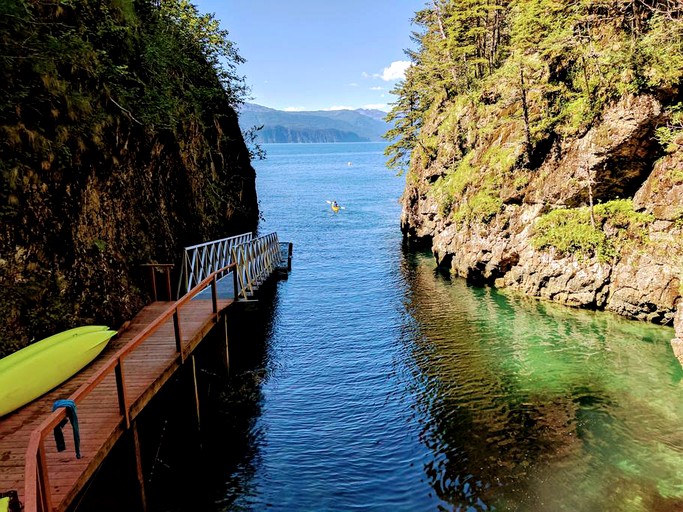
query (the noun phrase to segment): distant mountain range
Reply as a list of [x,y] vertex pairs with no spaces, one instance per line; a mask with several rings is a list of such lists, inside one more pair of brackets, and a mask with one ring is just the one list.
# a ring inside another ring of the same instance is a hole
[[382,135],[388,131],[390,127],[383,119],[386,113],[379,110],[369,109],[318,111],[300,111],[294,112],[282,111],[247,102],[242,107],[239,113],[239,122],[243,132],[254,126],[264,126],[258,133],[258,141],[265,143],[320,142],[353,142],[382,141]]

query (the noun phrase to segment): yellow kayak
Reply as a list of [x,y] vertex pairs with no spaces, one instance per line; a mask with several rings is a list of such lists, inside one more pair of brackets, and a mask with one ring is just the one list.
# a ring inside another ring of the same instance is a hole
[[39,341],[0,360],[0,416],[7,414],[37,398],[71,377],[94,359],[105,347],[108,342],[116,333],[105,326],[84,326],[59,333]]
[[335,204],[331,204],[331,208],[335,213],[339,211],[340,210],[340,206]]

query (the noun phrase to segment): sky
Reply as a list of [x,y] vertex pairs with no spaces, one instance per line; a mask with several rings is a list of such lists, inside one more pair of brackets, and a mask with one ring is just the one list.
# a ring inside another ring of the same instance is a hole
[[247,62],[238,68],[251,88],[251,102],[281,110],[318,110],[372,108],[388,111],[395,98],[389,92],[403,75],[409,60],[403,50],[414,47],[409,35],[416,28],[410,23],[414,13],[425,6],[425,0],[193,0],[201,13],[214,13]]

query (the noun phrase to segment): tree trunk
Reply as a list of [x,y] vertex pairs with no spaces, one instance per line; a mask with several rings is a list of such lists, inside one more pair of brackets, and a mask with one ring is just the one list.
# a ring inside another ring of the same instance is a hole
[[445,31],[441,11],[437,2],[437,0],[433,0],[434,9],[437,19],[440,33],[449,61],[449,67],[453,80],[454,86],[457,86],[457,74],[454,66],[453,65],[454,61],[448,45],[447,37]]
[[528,163],[531,163],[532,146],[530,128],[529,114],[527,100],[527,92],[524,79],[523,65],[520,62],[520,81],[521,97],[523,113],[523,117],[525,125],[525,144]]

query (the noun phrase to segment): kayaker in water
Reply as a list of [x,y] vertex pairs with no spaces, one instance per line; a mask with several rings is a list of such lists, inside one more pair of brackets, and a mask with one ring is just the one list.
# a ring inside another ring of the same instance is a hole
[[344,207],[339,205],[336,200],[332,201],[329,201],[328,199],[327,203],[330,204],[332,211],[336,213],[337,212],[341,209],[345,209]]

